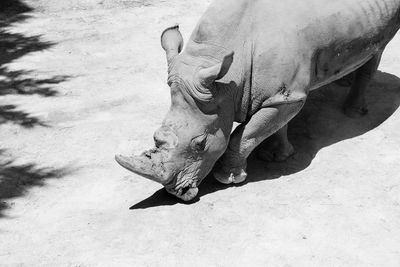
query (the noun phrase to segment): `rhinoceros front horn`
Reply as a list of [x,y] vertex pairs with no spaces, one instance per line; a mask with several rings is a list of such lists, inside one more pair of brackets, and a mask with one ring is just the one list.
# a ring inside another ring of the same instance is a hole
[[133,156],[129,157],[121,155],[116,155],[115,160],[123,167],[129,170],[146,178],[162,184],[165,184],[167,181],[166,177],[163,177],[163,173],[160,169],[159,164],[154,160],[144,154],[139,156]]

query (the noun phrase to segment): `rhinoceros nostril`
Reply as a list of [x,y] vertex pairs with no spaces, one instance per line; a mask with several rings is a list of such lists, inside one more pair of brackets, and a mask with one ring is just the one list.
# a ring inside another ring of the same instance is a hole
[[165,140],[161,140],[155,137],[154,138],[155,145],[158,149],[159,148],[166,144],[166,141]]
[[168,148],[174,148],[177,144],[177,137],[173,132],[169,131],[161,130],[157,130],[159,131],[156,131],[153,137],[155,144],[156,147],[159,148],[163,147]]
[[183,188],[182,191],[181,195],[185,195],[188,191],[190,188],[188,185],[187,187]]
[[164,133],[161,131],[156,131],[154,134],[153,138],[155,143],[155,145],[158,149],[159,148],[162,146],[166,144],[166,142],[165,133]]

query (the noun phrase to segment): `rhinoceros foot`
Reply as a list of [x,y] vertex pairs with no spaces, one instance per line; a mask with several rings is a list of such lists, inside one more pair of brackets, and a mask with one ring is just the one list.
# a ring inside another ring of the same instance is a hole
[[292,144],[288,142],[284,143],[278,142],[280,143],[273,144],[269,146],[262,146],[257,152],[257,157],[263,161],[272,162],[272,161],[279,162],[285,161],[287,159],[295,153],[295,150]]
[[247,176],[245,169],[240,167],[241,168],[232,168],[228,170],[224,170],[224,168],[220,168],[213,173],[215,179],[221,183],[226,184],[232,184],[232,183],[236,184],[244,182],[246,180]]

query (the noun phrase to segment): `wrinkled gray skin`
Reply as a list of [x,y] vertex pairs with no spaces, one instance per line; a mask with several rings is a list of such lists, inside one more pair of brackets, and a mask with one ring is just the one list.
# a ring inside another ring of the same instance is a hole
[[[126,157],[119,155],[115,158],[123,167],[164,185],[168,191],[185,201],[192,200],[198,193],[198,185],[218,161],[214,175],[217,180],[226,184],[243,182],[246,177],[246,158],[263,140],[274,134],[275,145],[259,153],[260,157],[269,160],[283,160],[293,154],[294,150],[287,138],[285,125],[298,113],[305,101],[309,91],[320,87],[351,73],[354,79],[349,95],[344,105],[344,112],[351,117],[359,117],[367,112],[364,91],[376,70],[383,50],[399,28],[400,0],[310,0],[306,1],[290,0],[260,0],[256,1],[234,0],[216,0],[210,6],[198,23],[183,51],[183,40],[177,26],[166,29],[161,36],[162,47],[166,50],[168,65],[168,83],[171,89],[171,106],[161,126],[154,134],[155,147],[139,156]],[[231,134],[234,120],[242,124]]]

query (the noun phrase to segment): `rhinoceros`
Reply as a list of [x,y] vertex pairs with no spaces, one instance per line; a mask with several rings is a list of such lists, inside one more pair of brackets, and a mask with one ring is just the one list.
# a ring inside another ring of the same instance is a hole
[[[302,108],[310,91],[319,88],[354,72],[354,79],[343,109],[348,116],[357,117],[364,115],[367,111],[364,92],[377,68],[384,48],[400,28],[400,0],[309,0],[305,1],[291,0],[214,0],[201,18],[183,50],[183,39],[178,26],[169,27],[161,34],[161,44],[166,53],[168,65],[168,83],[171,93],[171,105],[160,128],[154,134],[155,147],[138,156],[116,155],[117,162],[130,171],[162,184],[168,192],[185,201],[193,200],[198,193],[198,186],[211,170],[218,181],[225,184],[240,183],[246,180],[246,162],[248,155],[264,140],[273,134],[279,145],[272,150],[264,150],[265,158],[275,155],[275,160],[283,160],[293,154],[294,150],[287,137],[287,124]],[[232,133],[233,122],[240,123]]]

